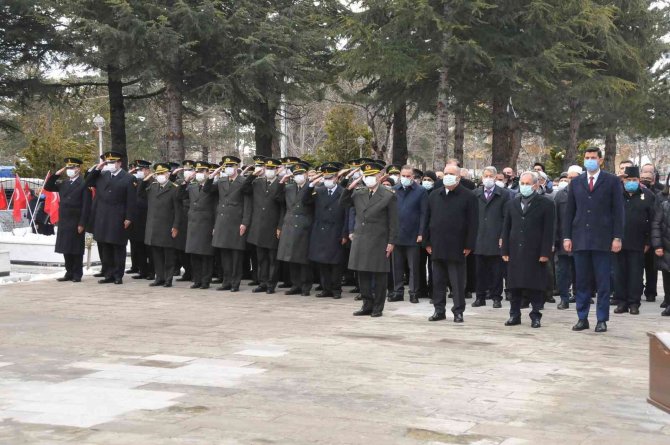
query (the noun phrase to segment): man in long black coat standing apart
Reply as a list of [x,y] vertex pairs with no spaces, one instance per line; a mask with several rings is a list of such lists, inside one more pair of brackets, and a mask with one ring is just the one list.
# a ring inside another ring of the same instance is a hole
[[550,278],[549,263],[554,241],[555,206],[551,199],[537,193],[539,176],[537,172],[525,172],[520,177],[520,194],[506,204],[506,211],[502,234],[502,258],[508,265],[507,287],[510,291],[510,317],[504,325],[508,326],[519,325],[521,321],[521,304],[524,293],[533,308],[530,314],[532,328],[540,328],[541,310],[546,292],[552,285]]
[[94,237],[100,248],[101,258],[105,272],[105,277],[97,282],[101,284],[111,283],[121,284],[124,273],[126,256],[126,246],[128,242],[129,229],[133,221],[136,201],[136,190],[133,184],[133,177],[122,168],[122,156],[119,152],[108,151],[103,156],[103,160],[91,171],[86,179],[86,185],[96,189],[96,207],[94,225]]
[[[67,281],[80,282],[83,274],[83,257],[85,249],[85,228],[90,213],[92,200],[90,191],[81,176],[81,170],[82,160],[70,157],[64,159],[65,166],[49,177],[44,185],[44,190],[51,192],[59,192],[60,198],[58,228],[55,249],[56,253],[62,253],[64,257],[66,272],[64,276],[56,281]],[[67,179],[59,179],[64,171],[67,175]]]
[[447,284],[451,286],[453,301],[452,311],[455,323],[462,323],[465,306],[466,271],[466,259],[475,248],[478,222],[477,211],[477,199],[472,192],[460,184],[460,168],[456,165],[446,165],[442,189],[431,193],[429,199],[427,220],[428,224],[426,247],[428,253],[431,257],[433,270],[433,302],[435,311],[428,321],[445,320]]

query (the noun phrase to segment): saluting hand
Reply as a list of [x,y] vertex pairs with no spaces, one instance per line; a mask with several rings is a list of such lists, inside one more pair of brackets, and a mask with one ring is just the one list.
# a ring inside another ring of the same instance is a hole
[[66,169],[66,167],[64,167],[60,169],[55,173],[56,176],[60,176]]
[[209,179],[214,179],[220,172],[223,168],[223,166],[220,166],[210,174],[209,175]]
[[360,182],[362,180],[363,176],[361,176],[352,182],[347,188],[349,190],[354,190]]
[[102,170],[106,162],[104,160],[102,161],[98,164],[97,163],[96,169],[98,170]]
[[154,175],[154,173],[152,172],[150,173],[148,174],[150,175],[145,176],[145,179],[144,177],[143,181],[147,181],[151,179]]
[[354,168],[353,170],[352,168],[346,176],[346,179],[350,179],[356,171],[360,171],[360,168]]

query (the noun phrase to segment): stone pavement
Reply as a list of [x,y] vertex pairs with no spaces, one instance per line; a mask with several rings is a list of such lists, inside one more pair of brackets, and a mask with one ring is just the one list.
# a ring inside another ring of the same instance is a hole
[[127,279],[123,286],[99,285],[89,276],[82,283],[32,282],[0,286],[0,444],[204,444],[602,444],[670,444],[670,416],[648,405],[648,331],[670,331],[670,317],[661,317],[657,302],[644,304],[640,316],[613,315],[606,334],[571,332],[575,311],[558,311],[548,303],[541,330],[531,330],[526,314],[522,326],[504,327],[508,308],[467,308],[464,325],[426,322],[433,309],[426,300],[415,306],[408,302],[388,303],[382,319],[351,317],[359,305],[348,292],[341,301],[298,296],[252,294],[246,285],[240,293],[190,290],[181,282],[171,289],[147,288],[147,282]]

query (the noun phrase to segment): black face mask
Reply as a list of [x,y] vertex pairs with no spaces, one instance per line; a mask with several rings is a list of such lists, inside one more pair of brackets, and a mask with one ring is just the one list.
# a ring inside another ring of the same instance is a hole
[[644,186],[648,188],[652,187],[652,185],[651,181],[640,181]]

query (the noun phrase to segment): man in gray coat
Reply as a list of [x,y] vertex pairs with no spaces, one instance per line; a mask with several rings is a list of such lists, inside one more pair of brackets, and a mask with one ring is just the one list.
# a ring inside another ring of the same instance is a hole
[[[398,233],[398,219],[396,198],[394,193],[381,186],[384,177],[382,164],[375,163],[365,163],[360,169],[363,175],[349,184],[341,195],[340,202],[345,207],[354,207],[356,215],[349,264],[349,268],[358,272],[361,295],[364,302],[362,308],[352,315],[378,317],[382,316],[386,295],[388,274],[390,270],[389,259],[392,254]],[[357,188],[362,179],[366,188]]]
[[294,165],[292,171],[288,171],[281,182],[285,183],[291,177],[293,181],[285,186],[285,205],[286,211],[279,240],[277,260],[288,262],[292,287],[284,293],[288,295],[295,295],[310,296],[313,278],[311,272],[311,264],[309,260],[309,250],[310,232],[313,219],[313,206],[304,203],[304,195],[312,190],[306,185],[307,179],[306,173],[309,166],[301,162]]
[[145,244],[151,247],[156,275],[155,280],[150,286],[158,286],[171,287],[176,263],[176,252],[177,238],[182,215],[181,201],[178,195],[178,186],[169,180],[170,174],[170,165],[166,163],[158,163],[154,165],[154,172],[144,178],[138,189],[138,196],[146,199],[148,205],[145,235]]
[[243,193],[245,181],[239,171],[240,159],[234,156],[224,156],[220,167],[213,171],[205,183],[203,190],[213,196],[218,197],[218,205],[216,209],[216,219],[213,234],[213,246],[219,249],[223,276],[222,284],[216,290],[238,292],[243,273],[243,263],[247,239],[247,230],[251,221],[252,197]]

